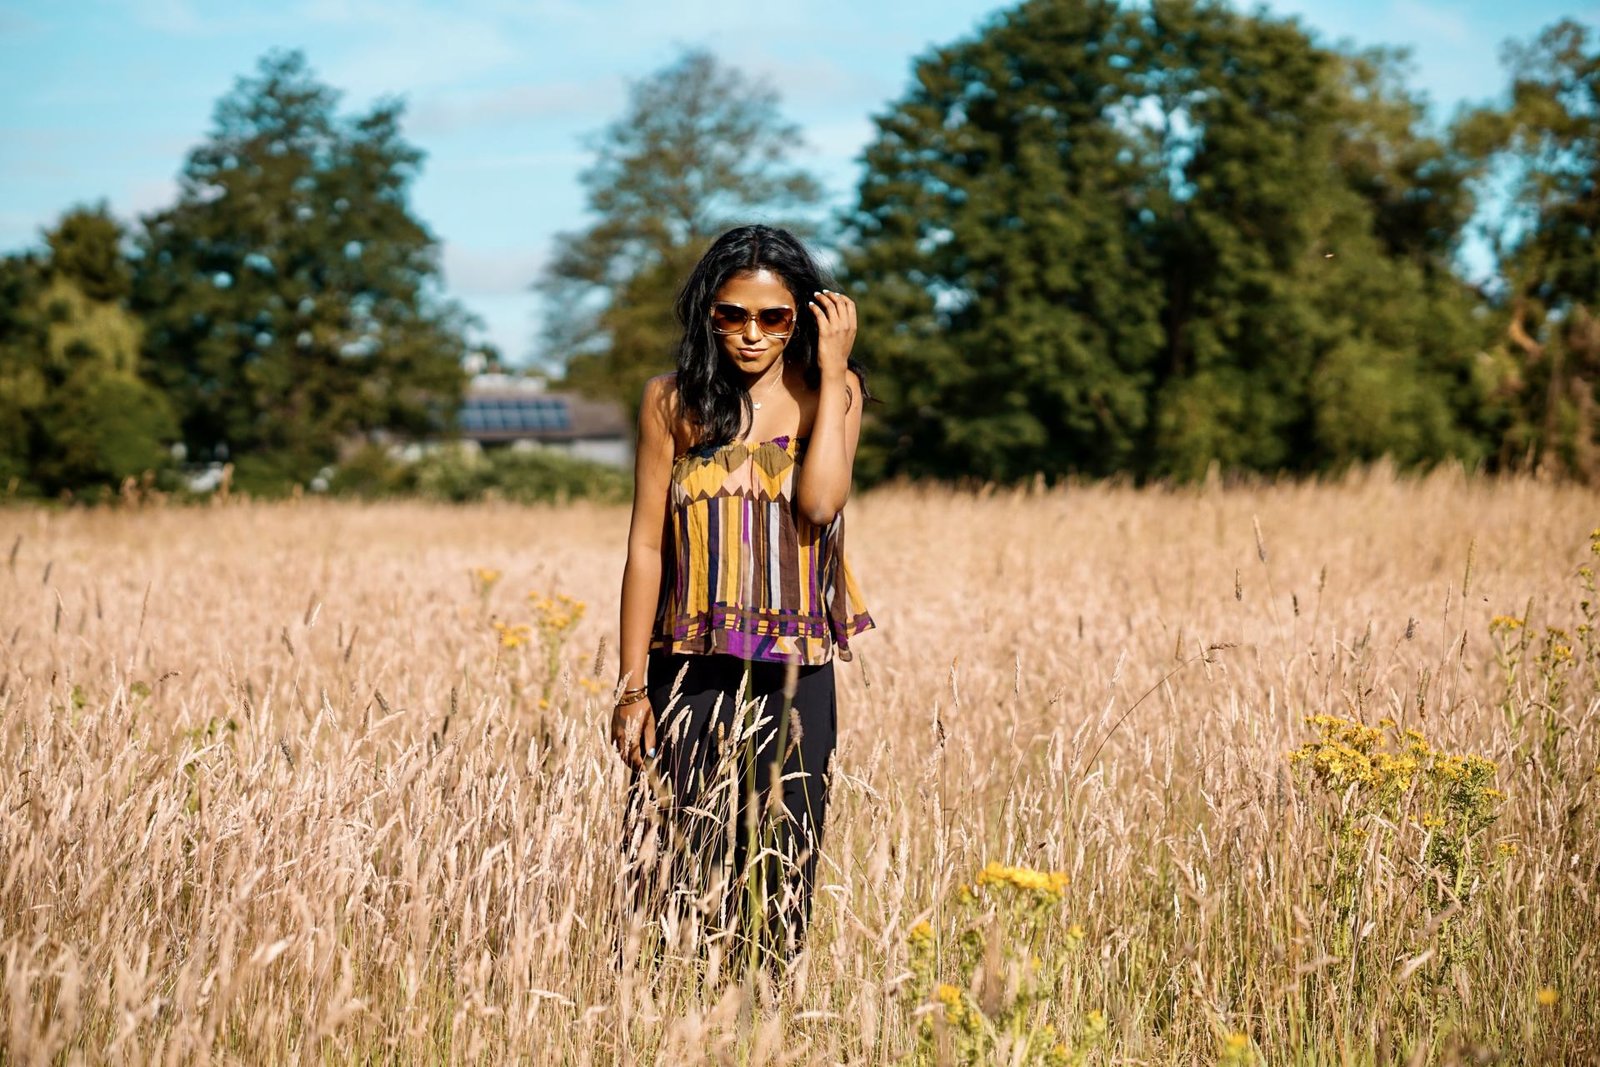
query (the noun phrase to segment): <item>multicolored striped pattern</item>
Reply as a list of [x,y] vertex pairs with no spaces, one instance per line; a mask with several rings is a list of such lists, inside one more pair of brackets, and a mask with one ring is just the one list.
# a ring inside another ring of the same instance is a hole
[[734,442],[723,446],[689,451],[674,462],[668,513],[670,532],[652,648],[682,653],[725,653],[745,659],[820,664],[834,657],[849,661],[848,638],[874,626],[843,553],[843,511],[827,526],[818,526],[795,513],[791,499],[807,439],[783,437],[755,443]]

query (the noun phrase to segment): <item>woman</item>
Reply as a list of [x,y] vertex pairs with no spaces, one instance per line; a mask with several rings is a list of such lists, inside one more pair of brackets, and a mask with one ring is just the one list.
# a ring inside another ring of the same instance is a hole
[[843,519],[866,394],[860,367],[848,358],[857,326],[852,300],[827,288],[821,270],[795,237],[783,229],[749,225],[722,234],[703,255],[678,296],[677,371],[647,383],[640,408],[634,499],[620,607],[620,676],[611,729],[617,752],[631,770],[627,843],[635,906],[668,937],[698,929],[689,918],[710,919],[709,940],[733,937],[732,950],[770,964],[793,958],[807,927],[836,729],[833,661],[850,658],[848,639],[873,626],[843,555]]

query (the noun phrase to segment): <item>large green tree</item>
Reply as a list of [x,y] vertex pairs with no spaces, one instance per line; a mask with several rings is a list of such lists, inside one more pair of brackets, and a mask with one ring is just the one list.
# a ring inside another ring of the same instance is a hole
[[847,269],[863,308],[863,348],[886,403],[863,452],[869,471],[1012,479],[1038,471],[1195,476],[1213,462],[1244,469],[1311,469],[1390,453],[1407,462],[1474,453],[1471,296],[1448,268],[1461,218],[1470,210],[1465,166],[1423,130],[1421,106],[1402,91],[1393,55],[1344,55],[1316,45],[1296,22],[1239,13],[1221,3],[1163,0],[1132,9],[1107,0],[1031,0],[996,16],[980,34],[922,58],[910,93],[879,119],[851,227]]
[[565,365],[568,383],[587,392],[636,406],[645,380],[673,367],[672,342],[676,329],[672,307],[676,289],[712,238],[731,225],[760,220],[808,232],[807,213],[822,196],[816,180],[791,162],[803,148],[798,128],[781,116],[777,93],[738,71],[722,66],[705,50],[687,50],[672,63],[632,86],[625,112],[594,137],[595,160],[580,176],[593,222],[585,229],[559,235],[551,262],[535,286],[547,305],[542,346],[550,363]]
[[46,397],[43,355],[47,347],[47,329],[38,298],[42,287],[38,257],[24,252],[0,258],[0,496],[38,491],[32,477],[31,443],[34,420]]
[[179,430],[168,398],[140,377],[141,323],[128,307],[132,276],[124,251],[124,230],[103,205],[70,210],[46,236],[46,255],[10,257],[0,269],[0,478],[8,489],[14,477],[20,491],[51,493],[117,484],[122,479],[166,466]]
[[1495,256],[1497,276],[1491,290],[1500,336],[1491,353],[1498,401],[1501,458],[1507,466],[1542,466],[1600,480],[1600,42],[1579,22],[1566,20],[1549,27],[1533,41],[1508,45],[1503,58],[1513,81],[1507,103],[1465,115],[1456,130],[1463,147],[1483,161],[1488,183],[1500,196],[1482,220]]
[[137,304],[148,324],[145,348],[157,379],[177,404],[191,455],[230,455],[240,464],[241,484],[306,479],[336,456],[342,438],[376,428],[425,433],[437,412],[453,412],[465,383],[461,362],[469,316],[439,293],[437,240],[408,206],[407,193],[423,155],[400,134],[401,103],[384,98],[366,113],[343,119],[335,113],[338,93],[315,80],[301,52],[270,53],[217,104],[211,134],[186,158],[177,204],[146,217],[136,275]]

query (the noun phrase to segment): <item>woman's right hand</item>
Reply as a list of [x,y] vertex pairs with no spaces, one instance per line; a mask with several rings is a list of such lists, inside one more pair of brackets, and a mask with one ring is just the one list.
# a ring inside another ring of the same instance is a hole
[[656,723],[652,705],[647,697],[614,709],[611,724],[612,741],[624,763],[634,770],[643,770],[645,758],[654,759],[656,752]]

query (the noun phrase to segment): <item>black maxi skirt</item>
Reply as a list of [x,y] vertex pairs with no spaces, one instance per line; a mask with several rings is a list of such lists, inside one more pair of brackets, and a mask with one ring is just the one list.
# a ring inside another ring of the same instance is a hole
[[657,753],[644,772],[631,773],[623,844],[628,890],[638,921],[656,928],[658,949],[691,933],[701,955],[718,940],[727,951],[761,957],[767,965],[789,961],[804,943],[826,813],[830,763],[836,741],[837,717],[833,662],[810,666],[746,660],[725,654],[670,654],[659,650],[648,653],[646,686],[657,720]]

